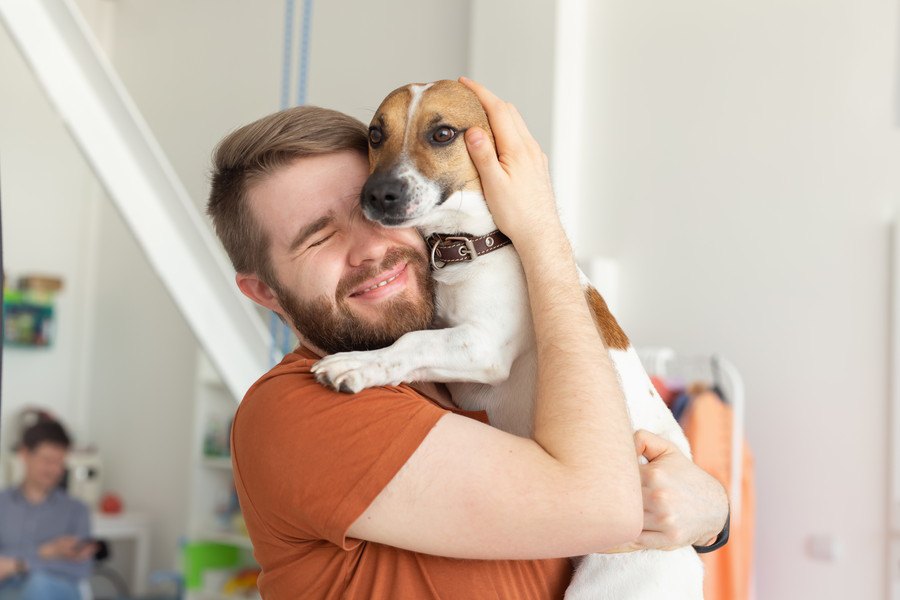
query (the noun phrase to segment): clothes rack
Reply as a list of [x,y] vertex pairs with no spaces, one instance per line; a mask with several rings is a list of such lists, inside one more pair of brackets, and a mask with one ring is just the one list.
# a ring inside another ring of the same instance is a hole
[[733,523],[739,521],[741,512],[745,406],[745,393],[743,380],[737,368],[728,360],[718,355],[698,356],[680,356],[670,347],[648,347],[636,349],[641,361],[650,376],[677,377],[687,383],[698,381],[706,382],[716,388],[723,400],[731,406],[733,414],[731,444],[731,475],[730,488],[731,518]]

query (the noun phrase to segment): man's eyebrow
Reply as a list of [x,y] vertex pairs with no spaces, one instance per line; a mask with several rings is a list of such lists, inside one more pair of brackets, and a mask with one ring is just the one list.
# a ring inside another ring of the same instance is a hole
[[334,213],[330,213],[319,218],[300,229],[290,246],[289,251],[294,252],[310,237],[334,222],[335,218]]

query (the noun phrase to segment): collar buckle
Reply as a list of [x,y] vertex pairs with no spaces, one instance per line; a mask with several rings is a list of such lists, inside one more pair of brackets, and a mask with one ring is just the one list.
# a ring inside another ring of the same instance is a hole
[[[448,235],[437,233],[433,233],[425,240],[430,249],[430,263],[433,270],[440,270],[450,263],[473,261],[481,255],[503,247],[512,242],[498,230],[477,238],[467,234]],[[482,246],[479,251],[478,244]]]

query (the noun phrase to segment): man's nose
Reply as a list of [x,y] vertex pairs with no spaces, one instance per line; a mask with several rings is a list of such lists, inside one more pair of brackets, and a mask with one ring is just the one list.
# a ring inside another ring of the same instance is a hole
[[363,216],[353,227],[351,244],[348,259],[351,266],[358,266],[368,261],[374,261],[380,263],[387,251],[391,246],[391,241],[387,235],[387,231],[381,226],[370,221]]

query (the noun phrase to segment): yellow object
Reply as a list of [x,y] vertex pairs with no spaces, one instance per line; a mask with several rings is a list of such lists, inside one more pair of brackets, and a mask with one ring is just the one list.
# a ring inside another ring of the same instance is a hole
[[256,589],[256,585],[260,570],[258,569],[244,569],[239,572],[228,580],[223,587],[222,591],[226,594],[232,594],[243,593],[250,590]]

